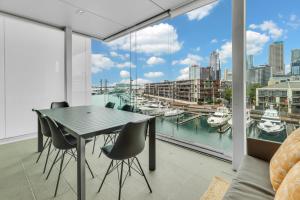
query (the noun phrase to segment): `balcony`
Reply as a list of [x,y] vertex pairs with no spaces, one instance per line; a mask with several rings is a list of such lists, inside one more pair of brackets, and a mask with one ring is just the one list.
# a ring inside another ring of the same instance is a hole
[[[157,141],[157,163],[159,170],[152,172],[147,171],[148,151],[144,151],[139,157],[144,166],[145,171],[154,192],[150,195],[142,178],[135,174],[128,178],[124,188],[123,198],[133,200],[149,199],[162,200],[168,199],[173,200],[180,200],[185,199],[198,200],[206,190],[211,180],[214,176],[220,176],[230,181],[235,174],[232,170],[231,164],[217,159],[188,150],[182,148],[162,141]],[[0,179],[0,189],[1,199],[17,200],[22,199],[26,200],[35,199],[52,199],[58,171],[56,167],[50,176],[49,180],[45,181],[45,177],[42,173],[45,156],[36,164],[37,153],[33,153],[36,151],[36,139],[29,140],[6,144],[0,146],[0,168],[1,172]],[[101,193],[97,193],[98,188],[104,175],[105,171],[109,164],[109,159],[102,157],[98,159],[99,147],[96,151],[96,155],[91,155],[92,145],[89,144],[86,150],[87,159],[90,163],[91,167],[96,176],[93,180],[88,173],[86,180],[87,186],[87,200],[97,199],[116,200],[118,191],[117,173],[112,173],[105,184]],[[76,199],[76,164],[73,159],[64,172],[56,199]],[[104,142],[99,139],[97,143],[97,147],[101,146]],[[55,152],[50,157],[53,161]]]

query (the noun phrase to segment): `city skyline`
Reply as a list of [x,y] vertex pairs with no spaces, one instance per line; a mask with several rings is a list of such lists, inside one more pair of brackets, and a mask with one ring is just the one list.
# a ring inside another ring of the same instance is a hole
[[[105,79],[109,80],[109,84],[129,82],[130,63],[132,67],[132,79],[138,78],[138,83],[157,82],[165,80],[187,79],[189,74],[188,69],[192,64],[197,64],[202,67],[209,67],[209,59],[211,52],[216,50],[220,53],[222,77],[225,69],[231,70],[231,1],[227,0],[221,0],[216,3],[193,11],[187,14],[171,19],[169,19],[135,33],[107,44],[102,43],[98,41],[92,41],[92,83],[97,85],[100,79]],[[276,41],[284,41],[285,45],[284,60],[285,68],[290,71],[291,50],[300,47],[297,37],[299,33],[300,23],[300,16],[296,14],[295,7],[300,6],[300,2],[293,2],[289,5],[284,4],[284,0],[276,0],[275,6],[266,10],[267,3],[254,0],[247,3],[247,46],[248,54],[254,55],[254,67],[263,64],[268,64],[268,49],[270,44]],[[255,13],[259,13],[264,10],[264,15],[255,15]],[[254,5],[260,3],[259,7]],[[128,51],[131,47],[132,52]]]

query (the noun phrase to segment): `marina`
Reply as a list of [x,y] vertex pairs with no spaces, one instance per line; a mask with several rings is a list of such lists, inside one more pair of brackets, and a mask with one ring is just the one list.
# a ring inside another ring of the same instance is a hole
[[[142,97],[131,97],[127,94],[104,94],[100,95],[92,95],[92,104],[104,106],[107,102],[111,101],[116,103],[116,107],[120,107],[125,104],[130,102],[131,98],[133,105],[139,104],[144,112],[158,116],[157,117],[156,124],[157,130],[161,135],[178,140],[181,140],[192,144],[214,149],[228,155],[232,155],[232,144],[231,115],[230,119],[226,118],[227,122],[223,125],[218,127],[211,127],[207,121],[210,116],[218,110],[216,106],[202,107],[194,105],[178,105],[172,106],[166,101],[158,101],[157,99],[147,100]],[[280,130],[278,134],[274,135],[262,133],[258,127],[258,123],[263,115],[248,111],[247,112],[247,136],[257,138],[282,142],[292,130],[299,126],[299,121],[292,120],[294,123],[286,123],[285,129]],[[176,109],[184,110],[184,112],[180,112],[180,114],[172,116],[164,116],[164,113]],[[133,99],[140,99],[134,103]]]

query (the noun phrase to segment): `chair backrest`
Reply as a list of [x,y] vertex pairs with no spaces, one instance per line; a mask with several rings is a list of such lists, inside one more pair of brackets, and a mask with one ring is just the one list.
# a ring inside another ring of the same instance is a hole
[[142,121],[140,122],[134,122],[136,123],[131,122],[127,124],[122,128],[120,133],[109,155],[112,159],[121,160],[122,160],[134,157],[143,151],[145,144],[147,129],[148,125],[148,121]]
[[126,104],[123,106],[122,107],[120,110],[131,112],[133,112],[134,108],[133,106]]
[[41,128],[41,132],[44,136],[49,137],[51,137],[51,132],[47,121],[45,117],[46,116],[44,116],[39,112],[41,111],[35,110],[33,108],[33,112],[34,110],[37,114],[39,123]]
[[106,108],[110,108],[113,109],[115,105],[116,104],[112,102],[108,102],[105,106]]
[[60,102],[52,102],[51,105],[51,109],[58,108],[60,108],[69,107],[69,106],[68,102],[64,101]]
[[47,121],[50,128],[51,133],[52,137],[52,142],[55,147],[59,149],[66,149],[66,147],[71,146],[65,138],[62,131],[61,130],[57,125],[51,118],[47,117],[45,117]]

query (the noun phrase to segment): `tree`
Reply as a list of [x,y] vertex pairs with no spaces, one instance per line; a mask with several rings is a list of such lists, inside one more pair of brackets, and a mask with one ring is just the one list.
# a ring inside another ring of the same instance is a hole
[[256,89],[261,87],[262,86],[258,83],[254,83],[256,84],[249,84],[247,87],[247,95],[249,98],[249,103],[252,104],[253,104],[256,98]]
[[232,88],[226,88],[224,92],[224,98],[229,102],[231,102],[232,94]]

